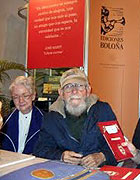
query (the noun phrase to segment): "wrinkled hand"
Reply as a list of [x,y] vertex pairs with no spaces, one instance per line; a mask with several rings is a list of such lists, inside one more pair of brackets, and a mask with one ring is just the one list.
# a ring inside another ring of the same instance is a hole
[[123,145],[125,147],[126,145],[134,157],[137,155],[138,151],[134,145],[129,141],[125,141],[127,142],[122,143],[122,147]]
[[82,158],[81,163],[81,165],[87,168],[94,168],[98,167],[101,163],[105,161],[105,157],[103,153],[99,152],[101,153],[96,153],[90,154]]
[[64,151],[62,155],[62,160],[65,162],[77,165],[80,164],[82,156],[81,154],[73,152],[74,151]]

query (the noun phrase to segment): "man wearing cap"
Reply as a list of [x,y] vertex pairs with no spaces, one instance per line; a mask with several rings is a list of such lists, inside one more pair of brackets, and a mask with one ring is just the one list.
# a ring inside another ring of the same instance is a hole
[[88,80],[84,72],[78,68],[74,68],[64,72],[60,80],[60,84],[59,95],[58,99],[50,106],[49,112],[44,119],[40,133],[40,136],[34,150],[34,155],[44,158],[55,160],[60,160],[69,163],[79,165],[90,168],[94,168],[106,164],[115,165],[116,161],[112,153],[100,131],[97,125],[97,122],[114,120],[116,119],[115,115],[112,110],[108,103],[101,102],[96,95],[91,94],[91,88],[89,84]]

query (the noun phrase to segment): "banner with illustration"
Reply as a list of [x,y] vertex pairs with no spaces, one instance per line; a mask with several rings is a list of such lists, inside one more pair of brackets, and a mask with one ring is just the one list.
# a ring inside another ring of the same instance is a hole
[[139,11],[139,0],[130,1],[124,0],[123,1],[119,0],[95,0],[91,2],[90,18],[89,51],[89,77],[91,84],[93,88],[93,92],[100,96],[100,100],[106,101],[110,103],[113,109],[122,128],[124,133],[127,137],[131,139],[138,120],[138,105],[139,67],[139,53],[140,49],[139,42],[139,24],[140,20]]
[[59,0],[50,1],[42,0],[30,0],[29,5],[29,9],[28,32],[28,39],[27,62],[27,68],[46,68],[69,67],[78,67],[83,66],[84,48],[84,29],[85,7],[85,0],[63,0],[65,1]]

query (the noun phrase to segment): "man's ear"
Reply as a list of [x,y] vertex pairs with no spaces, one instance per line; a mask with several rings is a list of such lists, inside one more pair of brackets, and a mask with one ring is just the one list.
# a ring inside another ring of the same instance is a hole
[[58,90],[59,97],[60,96],[62,99],[63,97],[63,91],[60,87]]
[[87,96],[89,96],[91,92],[91,87],[92,86],[88,85],[87,90]]
[[32,101],[34,101],[36,97],[36,93],[35,92],[32,96]]

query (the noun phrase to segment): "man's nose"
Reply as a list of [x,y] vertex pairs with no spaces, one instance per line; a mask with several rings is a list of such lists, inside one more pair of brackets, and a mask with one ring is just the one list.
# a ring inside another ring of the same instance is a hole
[[77,93],[78,91],[76,87],[73,87],[72,89],[72,93]]
[[19,96],[19,102],[23,102],[24,100],[23,96]]

